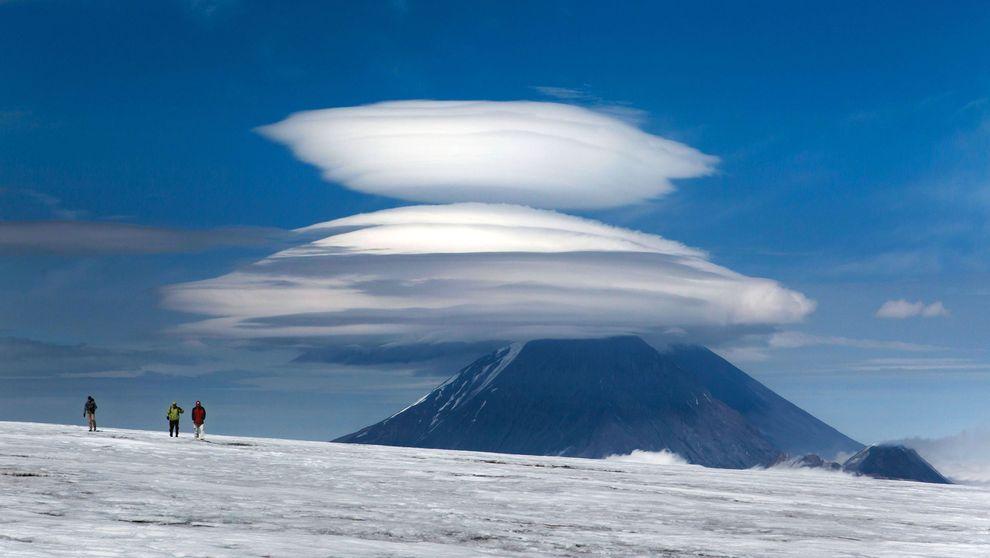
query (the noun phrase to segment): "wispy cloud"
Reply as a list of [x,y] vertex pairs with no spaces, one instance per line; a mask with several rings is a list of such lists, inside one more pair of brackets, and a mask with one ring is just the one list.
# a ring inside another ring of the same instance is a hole
[[13,218],[10,212],[15,208],[20,208],[21,211],[34,209],[36,213],[40,213],[45,218],[60,220],[74,220],[87,217],[88,211],[66,207],[62,200],[54,196],[31,189],[19,188],[0,187],[0,200],[5,202],[0,208],[0,219],[9,219]]
[[603,101],[600,97],[591,94],[583,89],[554,86],[534,86],[531,88],[546,96],[565,101],[598,102]]
[[949,316],[949,312],[940,300],[927,304],[921,301],[912,302],[902,299],[897,300],[888,300],[876,311],[875,315],[877,318],[890,319],[905,319],[915,317],[923,317],[928,318]]
[[574,88],[554,86],[532,86],[532,89],[547,97],[559,100],[566,103],[580,105],[596,112],[610,116],[634,126],[639,126],[647,121],[649,115],[646,111],[633,107],[626,103],[616,102],[610,102],[599,96],[591,93],[585,88]]
[[167,290],[166,303],[170,308],[213,317],[184,327],[184,331],[233,337],[336,336],[344,340],[354,338],[459,341],[663,332],[671,328],[754,326],[799,321],[813,310],[815,303],[771,280],[747,277],[709,262],[702,252],[664,238],[549,211],[506,205],[456,204],[443,206],[414,206],[354,216],[307,228],[306,233],[324,232],[325,238],[274,255],[248,267],[214,279],[173,286]]
[[968,111],[975,110],[981,110],[989,106],[990,106],[990,97],[981,97],[970,101],[966,103],[959,109],[958,113],[964,113]]
[[239,0],[182,0],[190,16],[203,23],[207,23],[225,13],[229,11],[240,3]]
[[982,362],[966,358],[876,358],[847,366],[846,369],[864,372],[920,372],[929,373],[948,372],[981,373],[990,372],[990,363]]
[[120,223],[92,221],[0,221],[0,254],[28,255],[33,254],[87,255],[98,254],[149,254],[198,252],[226,247],[275,246],[288,242],[294,236],[285,230],[252,227],[197,230],[154,227]]
[[154,351],[131,349],[116,349],[79,344],[61,344],[14,337],[0,337],[0,362],[4,362],[0,369],[0,379],[11,378],[34,378],[58,376],[67,377],[82,377],[86,375],[99,374],[109,370],[137,373],[142,365],[162,356]]
[[137,345],[94,345],[83,343],[60,343],[16,337],[0,337],[0,380],[19,379],[67,379],[80,378],[125,379],[153,375],[193,377],[216,373],[227,369],[264,370],[267,375],[274,367],[286,365],[300,350],[276,345],[268,346],[264,352],[232,343],[202,342],[171,338],[161,339],[154,343],[144,343]]
[[363,192],[419,202],[506,202],[546,208],[603,208],[638,203],[673,191],[672,180],[711,175],[718,160],[684,144],[646,133],[616,116],[572,105],[524,101],[504,102],[478,101],[402,101],[298,113],[278,123],[260,128],[261,134],[290,146],[299,159],[320,167],[326,179]]
[[880,349],[904,351],[929,351],[942,349],[937,346],[896,341],[890,341],[852,338],[839,336],[826,336],[809,334],[795,331],[781,331],[771,335],[768,342],[769,347],[777,349],[789,349],[816,346],[836,346],[865,349]]

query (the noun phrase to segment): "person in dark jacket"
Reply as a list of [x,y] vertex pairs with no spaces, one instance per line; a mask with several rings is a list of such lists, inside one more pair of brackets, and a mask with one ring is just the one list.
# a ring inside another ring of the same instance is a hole
[[83,416],[88,419],[89,431],[93,432],[97,431],[95,415],[97,406],[93,397],[89,395],[84,407],[84,411]]
[[178,403],[174,401],[167,411],[166,417],[169,422],[170,437],[174,436],[179,437],[179,423],[180,415],[185,411],[176,404]]
[[205,425],[206,411],[199,400],[196,402],[191,414],[192,420],[195,427],[195,439],[205,440]]

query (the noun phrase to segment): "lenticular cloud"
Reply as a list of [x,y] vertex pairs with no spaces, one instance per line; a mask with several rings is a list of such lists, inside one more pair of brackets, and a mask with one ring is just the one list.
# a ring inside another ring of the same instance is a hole
[[771,280],[747,277],[709,262],[704,253],[664,238],[549,211],[517,206],[469,203],[438,206],[412,206],[352,216],[302,229],[309,234],[327,235],[319,240],[275,254],[245,268],[218,278],[172,286],[165,297],[169,307],[209,317],[183,327],[198,333],[242,337],[348,336],[396,341],[505,339],[647,333],[674,327],[774,324],[797,321],[813,310],[813,302]]
[[297,113],[280,122],[258,129],[266,136],[289,146],[298,158],[321,168],[326,179],[362,192],[411,201],[436,203],[469,202],[514,203],[546,208],[602,208],[637,203],[663,195],[673,189],[671,180],[711,174],[718,159],[680,143],[647,133],[619,119],[576,106],[526,101],[501,102],[479,101],[401,101]]

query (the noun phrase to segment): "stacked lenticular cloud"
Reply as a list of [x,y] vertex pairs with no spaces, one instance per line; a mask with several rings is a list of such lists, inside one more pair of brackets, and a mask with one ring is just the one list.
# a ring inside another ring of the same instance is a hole
[[565,208],[607,207],[645,201],[671,191],[671,179],[709,174],[716,159],[684,145],[648,134],[613,118],[577,107],[547,103],[410,101],[301,113],[261,130],[290,146],[299,158],[319,166],[327,179],[359,191],[418,201],[463,203],[403,207],[339,219],[299,230],[320,239],[276,254],[222,277],[170,287],[165,303],[172,308],[207,316],[183,329],[200,334],[241,337],[323,336],[404,342],[645,334],[673,328],[780,324],[800,320],[814,309],[813,301],[770,280],[747,277],[710,262],[705,253],[661,237],[555,212],[510,203]]
[[297,113],[281,122],[258,129],[262,134],[289,146],[298,158],[321,168],[326,179],[358,191],[411,201],[434,203],[467,202],[503,202],[553,209],[602,208],[638,203],[673,191],[671,179],[698,177],[712,173],[717,159],[683,144],[646,133],[618,119],[575,106],[535,102],[450,101],[404,101]]

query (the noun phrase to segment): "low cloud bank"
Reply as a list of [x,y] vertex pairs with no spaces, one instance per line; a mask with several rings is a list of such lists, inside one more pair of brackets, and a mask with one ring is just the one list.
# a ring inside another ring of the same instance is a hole
[[990,485],[990,425],[967,430],[954,435],[938,438],[922,438],[918,437],[899,440],[894,442],[913,448],[941,472],[955,482],[966,484],[981,484]]
[[674,465],[689,464],[686,460],[677,454],[667,450],[663,450],[656,452],[652,452],[640,450],[636,450],[626,455],[612,455],[605,458],[608,461],[638,463],[644,463],[656,465]]
[[672,180],[712,174],[718,159],[686,145],[645,132],[615,116],[565,104],[524,101],[442,101],[412,100],[301,112],[275,124],[259,128],[259,133],[290,147],[298,158],[322,169],[324,178],[358,191],[410,201],[436,203],[466,202],[513,203],[546,208],[603,208],[637,203],[664,195],[673,189]]
[[309,227],[303,232],[327,234],[324,238],[273,255],[238,271],[213,279],[176,285],[166,290],[167,307],[211,317],[183,327],[198,334],[248,338],[317,336],[413,342],[516,340],[544,337],[581,337],[636,333],[647,335],[671,328],[761,326],[799,321],[814,309],[814,302],[772,280],[744,276],[707,261],[704,253],[664,238],[549,211],[516,206],[471,203],[440,206],[415,206],[363,214]]
[[132,350],[121,350],[90,346],[85,344],[67,345],[13,337],[0,337],[0,362],[4,363],[0,368],[0,379],[17,378],[36,378],[67,374],[81,375],[102,373],[106,371],[127,370],[135,370],[155,355],[146,351]]

